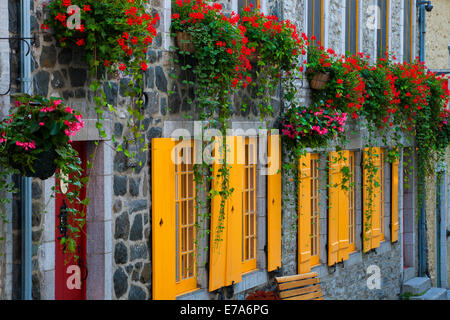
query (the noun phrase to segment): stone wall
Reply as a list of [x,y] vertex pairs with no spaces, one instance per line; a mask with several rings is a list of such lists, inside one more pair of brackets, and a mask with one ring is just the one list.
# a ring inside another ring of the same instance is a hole
[[445,0],[436,0],[432,2],[434,9],[430,12],[426,12],[426,38],[425,42],[426,52],[426,65],[432,69],[449,69],[449,52],[448,47],[450,44],[450,2]]
[[[449,52],[448,47],[450,43],[449,33],[450,29],[450,2],[443,0],[433,1],[434,9],[430,12],[426,12],[426,20],[425,51],[426,55],[425,60],[427,66],[431,69],[449,69]],[[426,178],[426,206],[425,210],[426,214],[427,234],[427,265],[429,273],[433,286],[436,286],[436,265],[437,261],[436,252],[436,236],[437,232],[436,227],[436,175],[431,175]],[[448,151],[445,160],[448,167]]]
[[[133,166],[123,154],[113,150],[112,205],[112,256],[112,299],[151,299],[151,161],[149,152],[139,152],[138,159],[142,161],[142,166]],[[33,89],[35,93],[47,96],[61,96],[71,105],[82,111],[90,126],[94,125],[95,114],[92,110],[92,94],[88,91],[90,80],[82,51],[58,48],[52,36],[38,28],[43,21],[42,0],[32,0],[32,32],[38,36],[32,48]],[[186,102],[192,93],[178,81],[171,79],[170,72],[180,73],[179,68],[171,62],[169,49],[173,42],[169,34],[170,0],[150,0],[152,10],[160,14],[159,32],[148,54],[150,63],[145,79],[145,91],[148,97],[143,120],[146,143],[151,143],[151,139],[162,136],[165,121],[185,120],[185,115],[195,115],[192,106]],[[366,255],[357,254],[353,264],[337,267],[334,273],[323,273],[324,292],[331,298],[337,299],[346,298],[394,298],[400,270],[395,269],[400,255],[398,245],[388,246]],[[295,200],[296,188],[292,178],[296,173],[283,174],[282,243],[282,274],[287,275],[297,273],[296,204]],[[33,298],[38,299],[46,295],[41,292],[46,290],[42,277],[38,249],[42,242],[42,216],[47,207],[44,198],[42,181],[33,180]],[[304,32],[305,1],[287,0],[267,1],[264,5],[267,13],[277,14],[284,19],[289,19],[297,25],[299,33]],[[342,1],[330,0],[327,14],[329,46],[342,47]],[[258,121],[258,111],[254,102],[245,113],[240,110],[241,98],[247,96],[250,101],[251,92],[241,92],[234,97],[234,110],[233,121]],[[110,140],[105,141],[106,148],[116,147],[127,133],[125,112],[121,109],[116,116],[108,115],[111,124],[110,131],[118,138],[115,146]],[[372,264],[380,265],[384,281],[381,291],[366,291],[366,267]],[[111,87],[104,86],[109,102],[125,107],[127,102],[119,83],[111,81]],[[13,234],[15,240],[16,288],[20,285],[20,225],[16,215]],[[375,32],[364,27],[361,33],[362,50],[372,56],[375,51]],[[11,49],[11,78],[14,92],[18,90],[18,47],[13,45]],[[18,2],[9,0],[10,34],[18,32]],[[299,81],[302,86],[299,95],[305,105],[309,104],[310,94],[307,82]],[[81,132],[87,140],[98,140],[94,129]],[[276,116],[283,107],[278,94],[273,99]],[[273,288],[273,274],[269,274],[266,283],[257,287],[264,288]],[[363,1],[361,12],[363,20],[367,18],[367,2]],[[228,10],[235,8],[235,2],[222,0]],[[233,298],[243,298],[249,290],[244,290]],[[393,39],[398,39],[398,31],[392,29]],[[326,234],[326,223],[320,229]],[[274,118],[268,124],[274,124]],[[213,294],[209,298],[218,298]],[[14,297],[19,297],[19,291]]]

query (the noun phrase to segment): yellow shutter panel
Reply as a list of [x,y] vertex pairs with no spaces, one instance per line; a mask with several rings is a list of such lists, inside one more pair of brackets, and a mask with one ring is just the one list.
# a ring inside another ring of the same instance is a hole
[[[363,251],[366,252],[379,246],[381,234],[380,217],[381,210],[379,203],[381,200],[381,180],[380,182],[381,174],[380,170],[381,168],[381,148],[364,148],[363,177]],[[376,171],[369,169],[372,165],[378,168]],[[372,190],[372,197],[370,194],[370,187]]]
[[[229,187],[234,189],[232,195],[227,199],[224,209],[224,216],[220,215],[221,196],[217,195],[212,198],[211,205],[210,263],[209,268],[209,291],[213,291],[222,287],[230,285],[241,281],[242,237],[242,175],[243,165],[241,161],[237,161],[239,154],[236,149],[242,150],[243,146],[243,141],[242,137],[230,137],[226,138],[227,148],[227,163],[230,167],[229,178]],[[222,165],[214,161],[213,168],[213,172],[214,178],[212,184],[212,190],[220,191],[222,181],[217,176]],[[221,138],[217,138],[220,146]]]
[[377,167],[376,176],[376,183],[374,187],[374,213],[372,227],[372,248],[376,248],[379,247],[382,237],[380,221],[381,215],[383,213],[381,209],[382,193],[381,195],[382,189],[381,185],[383,182],[381,178],[382,162],[381,148],[374,148],[374,156],[375,166]]
[[153,299],[158,300],[170,300],[175,299],[176,293],[176,286],[175,263],[176,255],[175,234],[176,230],[175,221],[175,166],[171,158],[171,153],[175,146],[175,141],[170,138],[156,138],[152,140],[151,150],[152,162],[152,227],[152,285]]
[[392,164],[392,176],[391,180],[392,186],[391,195],[392,193],[392,199],[391,204],[392,202],[391,215],[391,241],[395,243],[398,239],[399,222],[398,219],[398,185],[399,165],[399,161],[397,158]]
[[370,172],[367,167],[371,165],[369,162],[371,153],[369,148],[365,148],[363,152],[363,169],[362,167],[363,175],[363,223],[362,227],[363,235],[363,251],[366,252],[372,249],[372,219],[374,207],[373,199],[371,202],[369,189],[371,186],[371,182],[374,178]]
[[[227,206],[225,203],[225,213],[222,217],[221,212],[221,198],[219,194],[212,196],[211,203],[210,238],[210,251],[209,274],[209,290],[212,291],[225,286],[226,278],[227,253],[226,248],[228,238],[226,230],[227,222]],[[215,160],[213,164],[213,179],[211,183],[211,189],[217,191],[217,192],[221,190],[221,186],[222,180],[218,176],[221,165]],[[221,145],[221,137],[216,137],[217,142],[215,152],[215,159],[219,159],[221,157],[217,153],[219,149],[218,149],[217,145]]]
[[227,234],[227,242],[226,246],[227,260],[225,278],[225,285],[230,285],[241,281],[242,277],[241,258],[242,260],[242,188],[243,164],[237,162],[237,150],[243,150],[244,146],[244,142],[243,137],[237,137],[231,136],[227,138],[228,149],[235,151],[229,154],[230,158],[227,158],[227,162],[231,165],[229,180],[229,188],[234,189],[232,195],[227,201],[227,228],[225,231]]
[[[339,189],[339,224],[338,228],[339,248],[338,261],[343,261],[348,259],[349,255],[349,194],[349,190],[350,184],[348,180],[344,182],[344,176],[342,172],[344,169],[348,171],[350,170],[350,152],[346,150],[340,152],[342,156],[340,160],[340,183],[341,185]],[[342,186],[343,182],[346,185]]]
[[306,273],[310,271],[311,267],[310,261],[311,257],[311,180],[311,157],[309,153],[304,156],[302,156],[299,162],[299,170],[298,204],[298,273]]
[[268,271],[272,271],[281,266],[281,185],[282,181],[281,172],[281,143],[279,135],[268,135],[268,159],[272,159],[268,165],[268,167],[274,168],[274,172],[269,172],[267,178],[267,208],[268,248]]
[[341,174],[340,169],[341,169],[338,152],[331,152],[329,155],[329,199],[328,222],[328,265],[333,265],[338,262],[339,240],[339,206],[341,183]]

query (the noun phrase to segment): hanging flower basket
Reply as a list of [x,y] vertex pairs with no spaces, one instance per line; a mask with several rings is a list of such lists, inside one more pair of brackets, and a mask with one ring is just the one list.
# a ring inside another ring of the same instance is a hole
[[331,78],[331,76],[329,72],[318,72],[314,73],[314,71],[310,69],[308,69],[307,74],[309,74],[308,79],[309,79],[309,83],[311,88],[317,90],[323,90]]
[[10,167],[16,169],[24,176],[46,179],[52,176],[58,167],[73,165],[69,162],[73,155],[73,150],[69,145],[70,140],[83,126],[82,116],[68,106],[65,106],[61,99],[55,98],[48,100],[39,96],[20,95],[13,97],[17,100],[11,114],[4,121],[0,122],[0,155]]
[[54,149],[52,149],[47,151],[43,151],[34,156],[37,158],[35,159],[30,166],[24,165],[17,163],[12,160],[9,161],[10,165],[15,169],[19,170],[22,175],[28,177],[34,177],[39,178],[43,180],[50,178],[55,172],[57,168],[55,161],[58,155]]
[[196,49],[192,40],[192,36],[190,33],[182,31],[177,31],[176,35],[177,45],[180,50],[191,54],[195,52],[195,48]]

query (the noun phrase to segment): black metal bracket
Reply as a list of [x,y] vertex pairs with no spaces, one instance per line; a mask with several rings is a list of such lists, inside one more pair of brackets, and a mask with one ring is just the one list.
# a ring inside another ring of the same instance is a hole
[[231,299],[233,297],[234,293],[234,283],[236,282],[232,281],[232,284],[228,286],[224,287],[225,293],[226,293],[226,297],[227,299]]
[[[36,42],[36,37],[35,35],[32,37],[0,37],[0,40],[17,40],[25,42],[27,46],[27,50],[26,55],[27,56],[30,54],[31,50],[31,45],[29,41],[30,40],[34,40],[32,41]],[[6,93],[0,93],[0,96],[4,96],[10,93],[11,89],[11,80],[9,83],[8,90],[7,89]]]

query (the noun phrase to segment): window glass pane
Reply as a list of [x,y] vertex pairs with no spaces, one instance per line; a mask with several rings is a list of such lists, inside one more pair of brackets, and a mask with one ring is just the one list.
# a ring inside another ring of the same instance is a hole
[[[176,200],[175,204],[176,246],[176,262],[176,280],[179,287],[180,293],[190,289],[196,288],[196,281],[187,282],[183,281],[195,277],[195,219],[195,214],[194,193],[195,187],[194,176],[192,170],[193,166],[186,163],[175,165],[175,186]],[[192,145],[176,152],[176,157],[190,162],[193,149]]]
[[412,1],[414,0],[405,0],[404,3],[404,61],[407,62],[411,62],[412,60]]
[[309,0],[308,3],[308,37],[315,36],[317,41],[322,42],[323,23],[322,10],[322,0]]
[[387,50],[388,45],[389,29],[389,23],[388,19],[389,15],[389,0],[378,0],[378,5],[380,14],[379,19],[380,25],[379,23],[379,28],[377,31],[377,50],[378,56],[384,56]]

